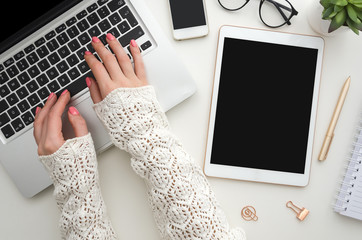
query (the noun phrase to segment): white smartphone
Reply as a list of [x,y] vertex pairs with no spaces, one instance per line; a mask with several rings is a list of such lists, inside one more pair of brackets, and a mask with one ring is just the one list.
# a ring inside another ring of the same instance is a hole
[[203,0],[168,0],[169,2],[171,17],[173,25],[173,35],[176,40],[180,40],[193,38],[205,36],[208,34],[209,30],[205,5]]

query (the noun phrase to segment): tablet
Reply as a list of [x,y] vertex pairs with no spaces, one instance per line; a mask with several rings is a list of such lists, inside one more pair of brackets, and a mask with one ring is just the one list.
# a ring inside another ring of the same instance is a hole
[[309,181],[320,82],[324,47],[324,40],[320,37],[302,35],[255,29],[228,26],[224,26],[220,28],[213,86],[204,171],[207,176],[298,186],[306,186]]

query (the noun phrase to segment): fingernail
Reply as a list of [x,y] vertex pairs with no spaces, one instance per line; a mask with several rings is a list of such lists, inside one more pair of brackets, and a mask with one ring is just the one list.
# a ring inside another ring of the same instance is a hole
[[78,115],[79,113],[77,109],[75,107],[71,106],[70,108],[69,106],[69,112],[73,115]]
[[97,43],[101,41],[96,37],[92,37],[92,41],[95,43]]
[[108,40],[113,40],[116,38],[110,33],[109,32],[106,36]]
[[131,42],[130,42],[133,47],[137,47],[137,44],[135,40],[133,39],[132,38]]
[[86,83],[88,87],[88,89],[91,85],[91,79],[88,77],[86,77]]
[[35,113],[35,114],[39,114],[37,113],[42,109],[39,107],[37,107]]
[[87,51],[86,50],[85,55],[91,55],[93,54],[89,51]]
[[51,95],[49,95],[47,100],[49,100],[55,95],[52,91],[52,93],[49,94]]
[[66,88],[62,93],[61,96],[65,95],[68,91]]

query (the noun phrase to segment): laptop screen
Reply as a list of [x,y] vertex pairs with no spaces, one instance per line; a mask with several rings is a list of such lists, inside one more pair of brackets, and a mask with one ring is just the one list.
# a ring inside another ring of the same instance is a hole
[[[9,11],[9,14],[0,14],[0,20],[3,24],[2,33],[0,36],[0,54],[37,30],[67,10],[71,7],[82,1],[83,0],[60,0],[56,1],[43,1],[39,2],[31,1],[7,1],[6,7]],[[20,11],[17,14],[14,10]],[[41,6],[37,6],[40,2]],[[9,24],[9,26],[5,25]]]

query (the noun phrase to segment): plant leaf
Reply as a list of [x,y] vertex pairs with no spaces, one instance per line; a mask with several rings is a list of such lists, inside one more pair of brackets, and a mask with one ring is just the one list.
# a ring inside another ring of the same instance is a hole
[[348,1],[346,0],[330,0],[331,3],[339,6],[346,6],[348,3]]
[[334,31],[338,29],[340,27],[345,23],[347,17],[347,13],[345,9],[344,9],[340,11],[332,20],[328,30],[329,33]]
[[332,4],[331,5],[330,0],[320,0],[320,3],[325,9],[330,7]]
[[333,8],[335,7],[331,6],[333,7],[330,7],[323,11],[322,19],[329,20],[327,19],[332,19],[328,16],[331,15],[333,12]]
[[348,4],[346,7],[349,18],[353,21],[357,23],[361,23],[361,22],[358,18],[356,11],[354,9],[351,4]]
[[356,34],[359,35],[359,30],[354,26],[355,22],[348,18],[346,22],[347,22],[348,27]]
[[362,0],[349,0],[347,1],[353,4],[358,3],[356,4],[361,3],[362,3]]
[[354,3],[352,4],[358,8],[362,8],[362,3]]
[[345,7],[342,6],[334,5],[334,12],[338,12],[337,13],[343,9]]
[[362,9],[356,8],[358,7],[353,6],[354,9],[359,19],[362,20]]

